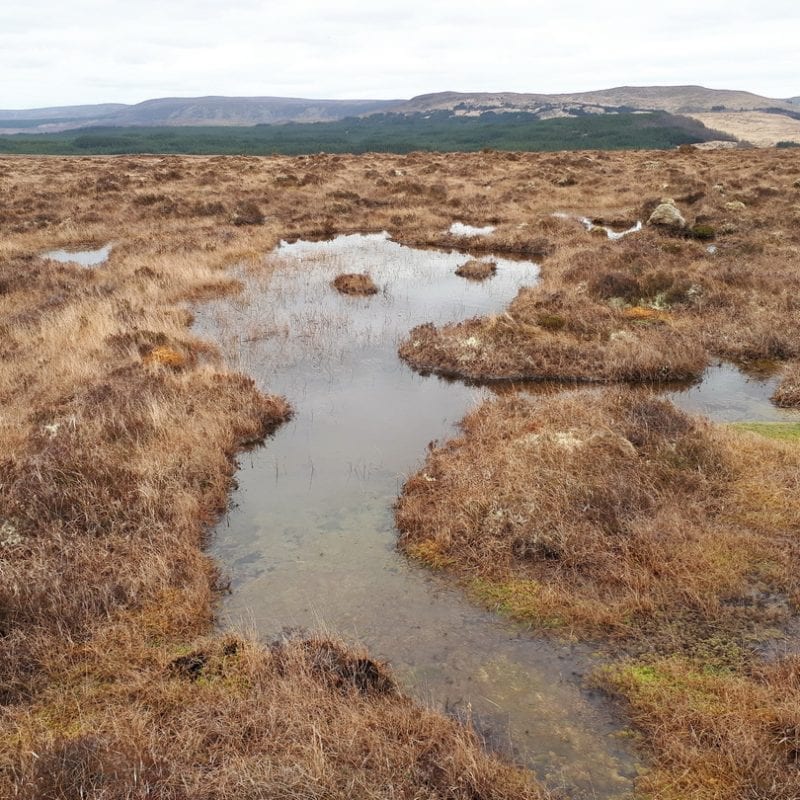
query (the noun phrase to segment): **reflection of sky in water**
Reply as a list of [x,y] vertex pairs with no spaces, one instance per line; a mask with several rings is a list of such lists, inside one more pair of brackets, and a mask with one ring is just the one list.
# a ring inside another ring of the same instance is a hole
[[[607,706],[580,688],[580,674],[592,668],[588,648],[542,641],[470,603],[461,592],[396,554],[392,506],[406,476],[421,464],[429,441],[454,435],[456,422],[490,391],[413,373],[395,354],[398,343],[414,325],[426,322],[439,323],[502,311],[521,285],[534,283],[539,271],[533,263],[497,259],[497,275],[480,284],[453,275],[468,255],[405,248],[380,235],[340,237],[330,242],[283,244],[260,271],[245,276],[248,286],[242,297],[215,301],[197,309],[198,332],[218,340],[232,363],[255,377],[263,389],[287,395],[296,414],[263,448],[242,457],[234,509],[215,531],[214,553],[232,573],[234,590],[224,609],[229,624],[247,623],[269,638],[288,626],[324,628],[364,642],[376,656],[389,659],[410,692],[441,707],[471,707],[493,744],[510,752],[555,785],[567,786],[575,796],[608,797],[630,790],[635,760]],[[672,395],[681,406],[722,418],[763,418],[780,413],[768,404],[769,385],[747,380],[731,367],[712,368],[705,383]],[[370,298],[344,297],[329,286],[337,273],[368,271],[382,291]]]
[[719,422],[757,421],[763,422],[785,421],[800,421],[800,412],[778,408],[771,403],[770,398],[779,384],[780,378],[775,376],[765,378],[746,375],[731,364],[721,363],[708,367],[701,382],[682,390],[666,392],[666,396],[679,407],[692,413],[699,413]]
[[57,261],[63,263],[75,263],[84,267],[92,267],[101,265],[107,261],[112,247],[110,244],[95,250],[77,250],[73,251],[63,250],[56,250],[48,252],[42,254],[42,258]]

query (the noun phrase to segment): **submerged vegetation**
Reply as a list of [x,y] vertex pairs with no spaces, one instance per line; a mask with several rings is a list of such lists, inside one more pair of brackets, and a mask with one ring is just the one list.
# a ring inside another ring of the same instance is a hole
[[[328,237],[348,231],[388,230],[401,243],[542,258],[542,285],[522,291],[505,315],[415,334],[418,367],[476,376],[530,375],[608,381],[697,376],[710,356],[787,366],[775,402],[797,405],[800,159],[796,151],[701,152],[488,153],[246,158],[0,158],[0,486],[0,795],[27,797],[253,797],[266,796],[527,797],[543,792],[486,752],[470,729],[420,708],[401,694],[385,665],[332,639],[299,637],[270,646],[210,633],[222,579],[203,549],[209,526],[227,506],[236,453],[288,418],[291,400],[264,394],[248,377],[229,372],[212,346],[192,335],[187,304],[242,290],[230,268],[262,269],[261,256],[284,239]],[[419,560],[462,576],[476,596],[540,626],[612,638],[630,654],[596,678],[627,701],[657,763],[645,786],[665,797],[790,797],[798,794],[797,658],[760,662],[754,646],[788,621],[796,606],[798,444],[693,420],[647,394],[614,387],[534,401],[508,396],[470,416],[463,439],[433,450],[428,467],[410,481],[399,509],[406,550]],[[564,211],[626,230],[668,196],[686,216],[688,231],[646,229],[614,242],[552,212]],[[90,270],[38,257],[56,248],[95,247],[114,242],[107,262]],[[492,232],[464,238],[449,232],[455,219]]]

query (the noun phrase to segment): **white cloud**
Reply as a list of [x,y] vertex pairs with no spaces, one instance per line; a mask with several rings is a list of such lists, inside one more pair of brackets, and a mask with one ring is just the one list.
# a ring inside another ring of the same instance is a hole
[[701,4],[679,0],[660,5],[618,0],[595,4],[566,0],[560,4],[514,0],[467,6],[453,0],[376,2],[366,8],[353,0],[280,2],[191,0],[79,1],[32,0],[0,7],[0,107],[13,108],[110,101],[135,102],[155,96],[213,94],[314,96],[319,97],[405,97],[438,90],[578,91],[621,85],[696,83],[721,88],[744,89],[776,97],[800,94],[800,73],[797,68],[800,33],[800,5],[794,0],[714,0]]

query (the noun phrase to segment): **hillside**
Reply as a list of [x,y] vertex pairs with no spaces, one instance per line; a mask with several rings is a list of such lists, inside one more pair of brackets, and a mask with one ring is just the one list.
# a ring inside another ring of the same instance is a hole
[[711,112],[688,115],[712,129],[721,131],[740,140],[758,147],[774,146],[781,142],[792,142],[800,144],[800,119],[783,114],[760,112]]
[[381,113],[410,115],[444,111],[460,116],[478,116],[487,112],[526,112],[542,119],[647,110],[664,111],[673,114],[755,111],[766,111],[798,117],[800,113],[796,104],[785,100],[773,99],[742,91],[709,89],[698,86],[671,86],[667,87],[619,87],[605,90],[567,94],[473,93],[443,92],[418,96],[408,100],[336,100],[270,97],[234,97],[218,96],[150,99],[134,105],[106,104],[91,106],[72,106],[24,110],[0,110],[0,133],[51,133],[92,126],[120,127],[201,126],[246,126],[295,122],[332,122],[346,118]]
[[788,101],[768,98],[744,91],[708,89],[700,86],[630,87],[567,94],[472,93],[445,92],[418,96],[392,110],[398,113],[411,113],[438,110],[451,110],[457,113],[477,113],[489,110],[500,111],[527,111],[534,113],[561,111],[566,114],[573,113],[581,106],[585,112],[596,113],[623,108],[634,110],[661,110],[673,113],[695,113],[715,111],[751,111],[769,108],[797,112]]
[[318,122],[333,121],[348,117],[389,110],[400,102],[391,100],[329,100],[271,97],[234,97],[210,96],[194,98],[163,98],[148,100],[134,105],[110,104],[9,111],[0,110],[0,133],[35,133],[56,132],[97,125],[120,127],[135,126],[191,126],[198,125],[233,126],[250,126],[260,124],[280,124],[290,122]]
[[47,120],[51,121],[83,119],[96,119],[102,117],[107,117],[118,111],[128,108],[125,104],[113,103],[105,103],[107,104],[63,106],[16,110],[0,109],[0,118],[3,122],[12,120],[21,121],[38,121]]

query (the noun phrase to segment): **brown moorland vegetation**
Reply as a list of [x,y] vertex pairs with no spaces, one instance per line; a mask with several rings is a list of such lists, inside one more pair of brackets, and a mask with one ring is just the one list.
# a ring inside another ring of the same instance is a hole
[[[685,152],[683,156],[696,161],[694,171],[671,170],[672,182],[661,185],[670,191],[688,223],[684,230],[649,227],[616,241],[607,241],[600,228],[566,240],[566,231],[579,222],[560,218],[540,219],[537,233],[548,231],[553,256],[547,258],[539,285],[522,290],[504,314],[434,328],[428,324],[416,328],[400,346],[400,355],[419,370],[474,379],[549,379],[605,382],[675,380],[699,375],[710,354],[742,363],[791,360],[800,354],[800,286],[798,221],[800,197],[793,177],[798,167],[792,159],[784,165],[787,173],[766,186],[761,174],[744,180],[742,168],[707,169],[705,154]],[[648,194],[645,182],[643,202],[618,207],[612,214],[598,210],[597,198],[585,200],[583,207],[596,222],[624,229],[637,218],[646,220],[661,196]],[[717,168],[728,159],[719,153],[713,160]],[[576,202],[568,208],[576,213],[581,209]]]
[[795,362],[787,367],[782,381],[774,394],[772,399],[778,406],[785,407],[800,407],[800,362]]
[[534,626],[622,640],[632,657],[608,667],[598,677],[603,686],[627,699],[659,766],[645,783],[658,797],[791,797],[800,790],[797,756],[800,733],[800,661],[793,656],[764,667],[751,649],[754,642],[773,635],[795,615],[800,599],[800,504],[796,503],[800,477],[800,450],[787,433],[784,442],[693,418],[644,390],[594,390],[564,392],[539,399],[516,395],[482,405],[462,422],[463,435],[431,451],[422,470],[407,481],[396,511],[402,549],[415,559],[458,575],[478,599]]
[[[472,378],[561,379],[605,382],[683,379],[700,374],[710,354],[743,363],[796,358],[800,352],[800,298],[800,272],[797,268],[798,245],[796,235],[787,231],[783,242],[767,233],[740,239],[718,236],[712,253],[707,244],[685,234],[649,229],[618,240],[562,248],[547,262],[539,285],[522,290],[504,314],[436,328],[419,326],[401,346],[400,355],[419,369]],[[723,227],[722,216],[718,214],[708,228]]]
[[[701,357],[721,340],[730,358],[797,357],[791,319],[796,310],[796,276],[787,266],[800,240],[800,155],[789,151],[708,152],[317,156],[293,158],[206,157],[0,158],[0,571],[0,795],[37,791],[43,797],[95,791],[97,775],[113,776],[102,787],[103,796],[202,796],[204,779],[216,797],[316,793],[320,780],[333,796],[376,796],[390,785],[397,796],[518,796],[519,775],[484,755],[468,732],[422,712],[392,691],[380,695],[383,712],[371,706],[375,693],[331,691],[342,674],[336,658],[320,671],[314,649],[327,653],[337,644],[286,644],[286,658],[245,642],[226,654],[224,640],[209,636],[218,584],[215,566],[201,551],[208,525],[225,506],[236,449],[262,437],[288,414],[287,401],[265,395],[246,378],[228,373],[211,346],[192,335],[186,304],[240,289],[227,270],[243,260],[254,264],[283,238],[325,238],[339,233],[387,230],[402,243],[546,258],[544,291],[572,293],[580,253],[610,265],[641,252],[655,260],[675,255],[673,267],[711,275],[709,287],[732,286],[737,302],[716,313],[711,291],[700,311],[690,302],[645,297],[648,338],[644,352],[659,359],[660,336],[677,330],[689,353],[697,333]],[[692,223],[716,224],[714,259],[699,240],[665,237],[649,231],[612,243],[589,233],[577,222],[552,218],[552,211],[578,212],[623,228],[641,214],[643,197],[673,196]],[[112,242],[109,263],[90,270],[38,258],[55,248],[93,247]],[[359,772],[357,755],[400,732],[392,741],[423,748],[431,770],[407,770],[411,750],[391,745],[381,753],[381,767]],[[258,732],[262,714],[281,719],[303,750],[267,748]],[[497,228],[491,236],[462,239],[447,232],[453,221]],[[592,295],[592,316],[603,323],[616,304]],[[309,690],[323,698],[316,707],[298,699]],[[230,774],[243,764],[241,784]],[[334,782],[350,774],[346,790]],[[456,783],[452,768],[468,777]]]

